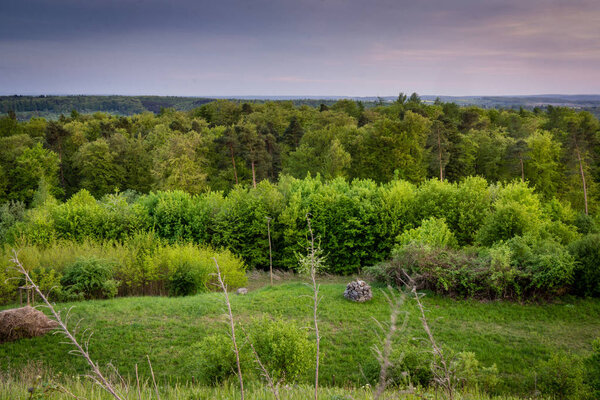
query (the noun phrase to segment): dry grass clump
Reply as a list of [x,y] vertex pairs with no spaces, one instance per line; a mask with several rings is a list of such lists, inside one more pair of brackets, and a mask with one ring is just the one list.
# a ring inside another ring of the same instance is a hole
[[17,340],[23,338],[29,338],[43,335],[55,328],[59,325],[50,319],[42,312],[30,306],[25,307],[5,310],[0,312],[0,343]]

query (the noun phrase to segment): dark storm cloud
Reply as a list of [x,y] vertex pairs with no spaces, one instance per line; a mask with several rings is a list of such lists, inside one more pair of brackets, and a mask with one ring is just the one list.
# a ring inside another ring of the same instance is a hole
[[393,94],[400,90],[443,94],[565,92],[600,92],[600,1],[498,0],[345,1],[339,0],[256,1],[246,0],[198,1],[147,1],[3,0],[0,10],[0,92],[117,93],[146,93],[191,95],[242,94]]

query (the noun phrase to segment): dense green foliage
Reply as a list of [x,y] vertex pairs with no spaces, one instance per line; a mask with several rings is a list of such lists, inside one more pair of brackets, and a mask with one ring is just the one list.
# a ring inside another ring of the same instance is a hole
[[[20,123],[12,113],[2,118],[0,140],[0,240],[16,247],[26,245],[51,248],[61,241],[112,243],[113,248],[137,242],[140,255],[116,268],[120,294],[160,293],[182,295],[206,289],[210,256],[198,248],[226,248],[254,269],[269,266],[269,245],[266,224],[270,220],[274,268],[297,269],[299,255],[307,250],[307,214],[323,252],[325,273],[350,274],[390,258],[393,249],[401,255],[403,246],[424,245],[428,248],[412,255],[411,273],[431,279],[427,286],[446,293],[495,297],[547,296],[568,293],[598,296],[598,210],[600,206],[600,124],[590,113],[549,106],[545,111],[483,109],[439,102],[427,105],[415,95],[372,107],[348,99],[317,108],[285,102],[256,103],[220,100],[191,106],[184,111],[162,108],[158,114],[142,113],[127,117],[102,114],[84,115],[77,112],[53,122],[38,117]],[[136,239],[148,234],[173,246],[168,249]],[[441,264],[455,267],[440,270]]]
[[[98,201],[84,189],[62,204],[49,194],[36,196],[45,200],[29,210],[6,206],[4,213],[10,215],[4,228],[5,240],[12,245],[50,249],[62,241],[107,243],[108,253],[133,246],[139,254],[129,256],[136,261],[121,262],[116,270],[122,285],[119,294],[164,293],[179,295],[204,290],[212,264],[210,251],[198,250],[197,245],[228,249],[252,268],[266,269],[269,264],[268,217],[270,221],[274,268],[297,270],[299,256],[307,250],[307,214],[311,217],[314,232],[324,255],[324,273],[350,274],[395,256],[393,264],[415,274],[429,277],[427,287],[454,295],[510,298],[570,293],[597,296],[599,280],[597,258],[598,246],[596,221],[589,216],[579,217],[569,204],[556,199],[546,200],[524,182],[489,185],[481,178],[466,178],[457,184],[433,179],[418,185],[402,180],[381,184],[368,180],[348,181],[340,177],[327,181],[319,177],[300,179],[283,176],[276,185],[264,180],[254,188],[236,187],[227,194],[216,192],[192,194],[181,191],[160,191],[142,195],[126,192],[106,195]],[[156,240],[172,245],[166,247]]]
[[586,181],[589,212],[598,208],[599,155],[598,120],[588,113],[565,108],[549,107],[546,111],[502,110],[460,107],[452,103],[424,104],[416,95],[407,100],[403,95],[395,102],[367,108],[360,102],[341,100],[329,107],[294,106],[292,102],[246,103],[220,100],[189,107],[185,111],[163,108],[158,114],[142,113],[126,117],[99,113],[86,115],[75,112],[56,121],[33,118],[25,122],[18,122],[13,114],[0,118],[0,200],[20,200],[30,204],[40,179],[44,178],[51,192],[65,199],[84,188],[97,197],[127,189],[143,193],[158,189],[180,189],[193,194],[209,190],[231,190],[236,183],[249,184],[263,180],[277,181],[281,172],[300,178],[317,173],[327,179],[338,177],[371,179],[377,182],[387,182],[396,177],[417,183],[433,177],[458,182],[468,176],[478,175],[491,182],[527,180],[544,199],[555,197],[571,202],[578,211],[584,211],[583,177]]
[[111,298],[116,295],[118,283],[112,279],[113,274],[111,265],[105,261],[91,257],[92,258],[80,258],[71,265],[66,268],[64,274],[60,280],[61,285],[64,289],[63,291],[66,297],[71,298],[84,298],[88,299],[92,298]]
[[[81,242],[66,240],[55,241],[46,246],[27,245],[20,247],[18,255],[21,261],[31,273],[33,279],[52,300],[70,300],[82,298],[103,298],[117,295],[171,295],[176,296],[193,294],[217,289],[215,275],[216,270],[213,257],[217,258],[225,282],[232,288],[243,286],[246,282],[245,265],[241,259],[227,250],[218,250],[190,243],[184,244],[168,244],[150,233],[135,235],[123,242],[85,240]],[[14,301],[17,297],[17,287],[24,283],[14,269],[9,268],[13,264],[8,260],[12,255],[11,247],[6,245],[0,251],[0,304]]]

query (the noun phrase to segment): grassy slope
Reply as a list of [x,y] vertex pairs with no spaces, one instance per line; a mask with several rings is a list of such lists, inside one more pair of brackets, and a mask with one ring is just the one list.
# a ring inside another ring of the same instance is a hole
[[[548,305],[525,305],[497,302],[458,301],[429,295],[425,300],[431,325],[439,341],[457,351],[473,351],[484,365],[496,364],[503,377],[505,388],[516,393],[526,391],[526,375],[532,371],[537,361],[547,357],[551,351],[570,351],[584,355],[589,350],[591,341],[600,334],[600,301],[575,299]],[[112,361],[124,375],[133,373],[135,363],[142,365],[141,373],[146,374],[145,355],[150,354],[156,374],[164,381],[192,381],[194,374],[194,361],[199,355],[190,353],[190,345],[212,332],[226,330],[222,294],[210,293],[184,298],[161,298],[145,297],[60,304],[65,309],[74,304],[73,321],[83,318],[80,326],[94,331],[90,353],[101,365]],[[323,299],[320,310],[323,358],[320,381],[326,385],[345,383],[365,384],[361,369],[368,376],[378,369],[370,350],[375,338],[373,317],[385,322],[389,311],[382,295],[378,295],[369,303],[357,304],[346,301],[342,296],[344,285],[340,283],[323,283],[322,288]],[[249,322],[254,316],[269,315],[297,321],[303,326],[309,326],[310,311],[309,288],[299,282],[289,282],[271,287],[267,286],[251,291],[247,296],[232,296],[232,306],[237,318]],[[0,345],[0,369],[17,368],[32,360],[39,360],[53,369],[68,374],[83,373],[86,369],[82,360],[66,354],[67,346],[59,344],[61,338],[55,334]],[[404,307],[410,316],[408,328],[403,337],[423,337],[413,301],[407,301]]]

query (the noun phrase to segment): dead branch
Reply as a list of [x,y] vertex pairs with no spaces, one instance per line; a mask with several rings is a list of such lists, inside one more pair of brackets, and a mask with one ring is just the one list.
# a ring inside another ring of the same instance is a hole
[[61,318],[60,315],[54,308],[40,289],[31,278],[27,271],[18,259],[17,252],[13,249],[13,256],[11,260],[15,265],[17,269],[25,278],[27,283],[32,286],[35,291],[40,297],[49,309],[62,332],[74,347],[73,353],[83,357],[91,368],[93,373],[92,378],[96,382],[116,399],[119,400],[124,400],[124,398],[120,396],[112,385],[104,376],[100,370],[97,363],[94,363],[90,357],[86,345],[86,349],[83,348],[71,333]]
[[244,390],[242,373],[240,361],[240,357],[235,334],[235,326],[231,306],[227,290],[227,285],[224,283],[216,257],[213,257],[216,267],[217,271],[218,283],[222,290],[224,294],[227,307],[228,311],[228,316],[230,324],[232,343],[233,341],[234,351],[236,358],[237,367],[238,371],[238,375],[241,393],[241,399],[244,400]]

